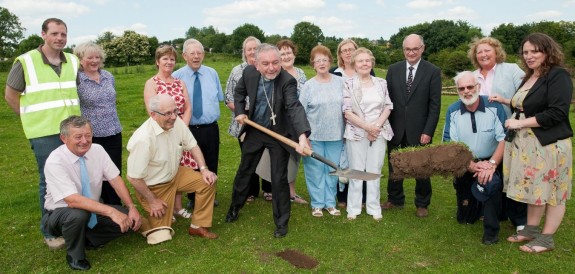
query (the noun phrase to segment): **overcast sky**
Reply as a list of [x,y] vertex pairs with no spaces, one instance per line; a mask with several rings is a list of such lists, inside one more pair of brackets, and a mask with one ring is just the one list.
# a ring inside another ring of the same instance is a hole
[[121,0],[0,0],[0,6],[7,8],[20,19],[22,26],[26,28],[25,36],[36,34],[40,35],[42,21],[50,16],[63,19],[68,25],[68,46],[89,40],[93,40],[103,32],[110,31],[119,36],[125,30],[133,30],[144,35],[157,37],[160,42],[183,37],[191,25],[199,28],[212,25],[221,32],[229,34],[236,28],[245,23],[255,24],[268,35],[275,34],[290,36],[296,23],[303,21],[308,21],[320,27],[326,36],[346,37],[363,37],[371,39],[388,38],[401,28],[438,19],[463,20],[473,26],[480,27],[486,36],[493,28],[503,23],[512,23],[517,25],[545,20],[550,21],[575,21],[575,0],[485,0],[481,1],[459,0],[357,0],[353,1],[329,0],[210,0],[206,1],[188,0],[138,1]]

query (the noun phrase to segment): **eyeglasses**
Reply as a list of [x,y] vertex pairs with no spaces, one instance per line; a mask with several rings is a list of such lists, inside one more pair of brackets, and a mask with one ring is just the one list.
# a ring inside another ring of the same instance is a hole
[[171,117],[173,115],[177,116],[179,115],[179,111],[178,109],[174,109],[174,111],[168,112],[163,113],[158,111],[153,110],[153,112],[154,112],[165,117]]
[[356,49],[352,48],[347,48],[349,49],[341,49],[340,52],[343,53],[350,53],[354,51]]
[[188,55],[193,56],[202,56],[203,54],[203,52],[187,52]]
[[417,48],[404,48],[403,51],[407,53],[413,52],[413,53],[417,52],[424,47],[422,46],[424,45],[421,46]]
[[316,64],[325,63],[329,63],[329,60],[327,59],[317,59],[313,61],[315,65]]
[[457,88],[458,91],[461,92],[465,91],[466,89],[468,90],[472,90],[479,84],[475,84],[475,85],[464,86],[460,87]]

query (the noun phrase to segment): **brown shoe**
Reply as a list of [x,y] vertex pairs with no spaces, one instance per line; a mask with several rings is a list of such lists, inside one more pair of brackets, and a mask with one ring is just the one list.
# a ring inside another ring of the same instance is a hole
[[200,227],[196,229],[191,227],[189,227],[189,231],[188,229],[189,234],[193,236],[194,235],[209,239],[214,239],[218,238],[218,235],[212,232],[208,231],[208,229],[203,227]]
[[416,211],[416,216],[421,218],[429,216],[428,215],[428,210],[426,208],[422,208],[418,207]]
[[381,205],[382,209],[387,210],[396,208],[399,209],[403,209],[404,206],[402,205],[396,205],[389,201],[387,201]]

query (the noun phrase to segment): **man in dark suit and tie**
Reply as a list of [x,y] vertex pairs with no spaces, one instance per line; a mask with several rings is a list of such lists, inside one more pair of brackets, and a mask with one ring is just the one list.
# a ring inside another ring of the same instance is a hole
[[[389,118],[392,127],[395,135],[390,142],[388,153],[395,149],[411,146],[420,146],[430,144],[439,119],[441,104],[441,73],[439,68],[421,58],[425,48],[423,37],[416,34],[410,34],[403,40],[403,51],[406,60],[395,63],[389,67],[386,78],[390,97],[394,105],[394,109]],[[425,217],[429,214],[427,208],[430,203],[432,192],[430,178],[417,178],[415,192],[416,217]],[[387,188],[388,192],[388,200],[382,205],[382,209],[403,208],[405,200],[403,188],[403,180],[392,180],[393,167],[389,165],[389,176]]]
[[[277,47],[267,44],[260,44],[256,50],[256,63],[246,67],[235,89],[234,99],[236,120],[241,124],[245,124],[243,119],[248,118],[254,122],[290,139],[299,142],[298,153],[302,154],[305,147],[309,148],[309,142],[307,138],[311,129],[303,108],[298,99],[297,90],[297,81],[287,72],[281,69],[280,53]],[[280,238],[287,234],[291,208],[289,187],[287,179],[287,166],[290,153],[293,149],[252,127],[246,125],[240,134],[240,138],[245,134],[240,164],[234,182],[231,205],[226,217],[226,222],[230,223],[237,220],[239,211],[246,202],[250,178],[255,171],[264,149],[268,148],[270,154],[273,203],[273,215],[276,228],[273,237]],[[246,97],[249,97],[249,110],[246,115]]]

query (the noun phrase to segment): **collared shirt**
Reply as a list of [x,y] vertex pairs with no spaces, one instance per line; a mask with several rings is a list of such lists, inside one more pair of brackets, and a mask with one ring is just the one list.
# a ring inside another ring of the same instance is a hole
[[[51,153],[46,161],[44,170],[46,178],[46,187],[47,187],[44,206],[48,210],[53,210],[57,208],[68,207],[68,205],[63,199],[73,194],[78,194],[82,195],[82,184],[81,179],[79,157],[71,152],[65,144],[60,146]],[[120,172],[102,146],[96,144],[92,144],[90,149],[84,156],[86,166],[90,180],[91,198],[96,201],[100,200],[103,180],[109,181],[119,176]]]
[[492,68],[492,69],[488,71],[487,76],[485,77],[481,74],[480,69],[475,70],[474,73],[478,82],[480,85],[480,95],[490,96],[491,94],[493,83],[495,76],[497,64]]
[[274,84],[274,80],[263,80],[263,77],[260,77],[260,79],[256,96],[255,108],[253,116],[253,121],[265,127],[270,127],[270,120],[272,113],[270,108],[273,106],[274,102]]
[[337,141],[342,140],[344,124],[341,109],[343,101],[343,78],[332,75],[330,81],[325,83],[317,81],[315,77],[307,81],[304,85],[301,93],[299,99],[302,104],[311,127],[311,133],[308,139],[318,141]]
[[[202,115],[199,119],[192,116],[190,123],[192,125],[197,125],[210,124],[216,122],[220,116],[220,108],[219,101],[225,101],[218,74],[213,68],[201,65],[198,71],[199,79],[201,83],[202,93],[202,106],[203,110]],[[186,85],[190,99],[190,103],[193,107],[194,82],[198,76],[194,75],[194,71],[190,67],[186,65],[173,73],[173,76],[184,81]]]
[[127,147],[129,154],[127,162],[127,172],[129,177],[144,180],[148,186],[164,183],[171,181],[177,173],[181,157],[184,150],[189,151],[197,145],[196,139],[193,136],[185,123],[179,118],[177,118],[173,128],[167,131],[161,128],[155,120],[149,118],[136,130],[128,142]]
[[[22,65],[17,59],[13,65],[6,80],[6,84],[15,90],[22,92],[25,90],[26,86],[24,72]],[[59,65],[55,65],[51,64],[41,49],[43,45],[40,45],[37,49],[41,54],[44,64],[49,65],[59,76],[61,69],[62,63],[67,63],[66,57],[62,51],[59,56],[61,62]]]
[[503,124],[507,117],[501,104],[497,102],[489,102],[486,96],[479,96],[479,105],[475,112],[470,112],[460,100],[452,104],[448,109],[444,130],[443,141],[456,141],[465,143],[471,150],[475,158],[483,159],[491,157],[498,145],[505,137],[505,132]]
[[116,107],[116,94],[114,77],[108,71],[100,70],[100,83],[92,80],[81,70],[79,73],[78,95],[80,100],[80,105],[82,116],[88,118],[92,124],[94,137],[105,137],[115,135],[121,132],[122,130]]
[[412,66],[414,68],[412,72],[413,79],[415,79],[416,72],[419,65],[421,61],[421,58],[420,58],[415,65],[411,65],[407,60],[406,63],[406,73],[405,71],[406,79],[405,77],[406,81],[407,81],[409,73],[409,67]]

